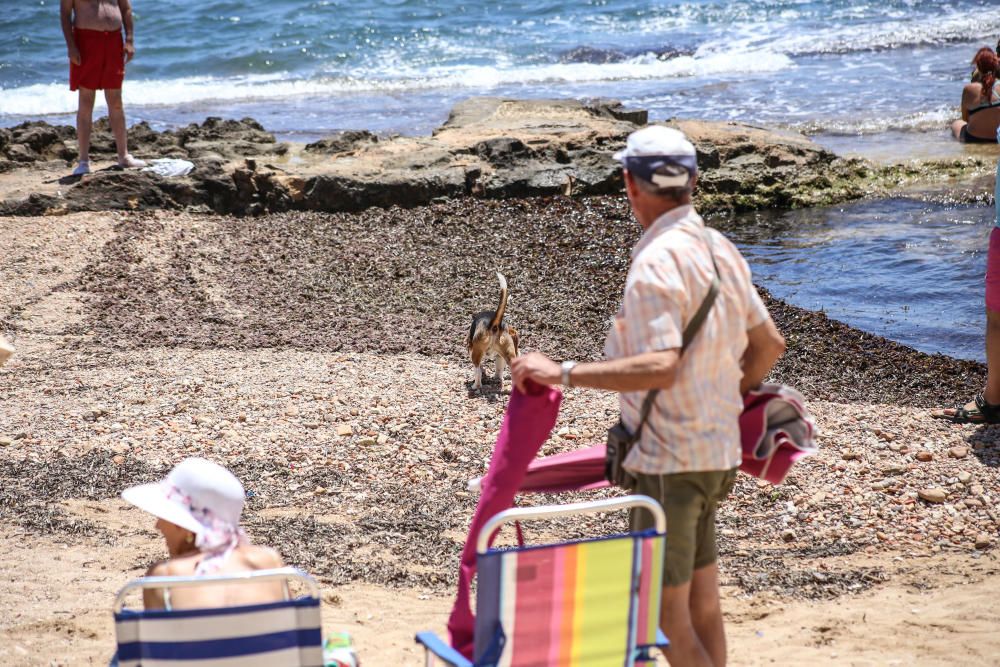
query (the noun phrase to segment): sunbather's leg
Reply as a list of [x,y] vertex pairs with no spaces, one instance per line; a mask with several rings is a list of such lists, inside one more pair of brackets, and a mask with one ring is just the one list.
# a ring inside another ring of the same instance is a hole
[[699,638],[693,623],[689,606],[691,593],[692,583],[688,582],[680,586],[664,586],[661,607],[661,628],[670,642],[669,647],[663,651],[671,667],[714,667],[712,659]]
[[719,596],[718,568],[716,563],[707,566],[694,570],[691,587],[690,600],[691,619],[696,634],[712,661],[715,667],[725,667],[727,650],[723,618]]

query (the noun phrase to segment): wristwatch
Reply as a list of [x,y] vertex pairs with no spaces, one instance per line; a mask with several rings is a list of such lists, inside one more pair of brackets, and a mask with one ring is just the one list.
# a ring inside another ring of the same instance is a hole
[[566,360],[561,363],[561,384],[567,387],[572,387],[570,376],[572,370],[576,365],[575,361]]

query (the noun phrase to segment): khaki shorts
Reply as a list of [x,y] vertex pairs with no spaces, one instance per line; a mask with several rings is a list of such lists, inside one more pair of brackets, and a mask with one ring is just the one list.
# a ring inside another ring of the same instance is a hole
[[[664,568],[664,586],[678,586],[690,581],[694,570],[710,565],[717,560],[715,524],[717,506],[729,493],[734,485],[737,469],[732,470],[679,473],[660,475],[637,474],[637,486],[631,493],[647,495],[658,501],[664,509],[667,522],[667,532]],[[655,525],[651,512],[641,509],[632,509],[629,522],[633,531],[651,528]]]

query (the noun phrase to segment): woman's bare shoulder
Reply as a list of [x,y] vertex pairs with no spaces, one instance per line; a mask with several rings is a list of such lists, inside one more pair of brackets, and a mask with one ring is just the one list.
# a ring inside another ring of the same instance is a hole
[[179,558],[165,559],[153,564],[147,571],[146,576],[186,576],[192,574],[197,565],[198,556],[185,556]]
[[269,547],[257,545],[246,545],[240,548],[240,556],[254,569],[262,569],[279,568],[284,566],[284,561],[277,551]]

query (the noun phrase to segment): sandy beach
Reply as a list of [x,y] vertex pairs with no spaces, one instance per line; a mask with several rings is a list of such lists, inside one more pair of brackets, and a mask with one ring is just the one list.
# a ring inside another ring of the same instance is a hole
[[[110,607],[115,591],[164,553],[150,519],[116,498],[128,484],[156,479],[184,455],[201,454],[229,465],[252,493],[246,515],[250,536],[317,576],[324,590],[324,628],[350,631],[367,665],[418,664],[412,635],[420,629],[444,630],[461,542],[476,500],[464,484],[482,473],[501,421],[510,385],[470,393],[471,371],[460,347],[468,313],[494,298],[489,272],[473,261],[510,237],[499,257],[512,288],[511,314],[529,348],[585,359],[599,354],[606,316],[619,294],[634,228],[622,197],[447,202],[427,207],[335,214],[294,213],[247,218],[177,212],[78,214],[0,219],[7,245],[0,273],[0,329],[17,347],[17,354],[0,372],[0,512],[3,516],[0,654],[5,664],[102,664],[114,648]],[[720,517],[723,588],[733,664],[996,665],[998,616],[990,602],[1000,590],[997,550],[1000,431],[933,421],[927,408],[962,396],[982,380],[982,365],[923,354],[773,300],[769,305],[791,345],[775,376],[804,389],[820,426],[820,451],[777,488],[743,476]],[[597,442],[616,410],[614,395],[571,388],[545,454]],[[623,518],[545,525],[527,539],[554,539],[621,530]],[[568,500],[571,496],[523,498],[524,504]]]

